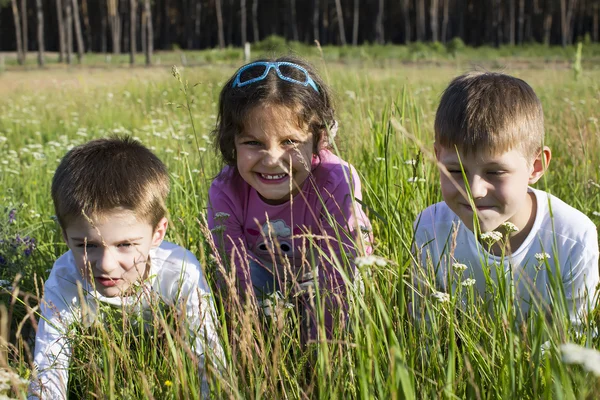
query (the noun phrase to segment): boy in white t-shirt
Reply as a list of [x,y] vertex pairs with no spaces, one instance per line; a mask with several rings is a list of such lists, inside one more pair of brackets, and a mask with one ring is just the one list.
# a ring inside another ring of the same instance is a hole
[[454,79],[443,93],[435,118],[435,153],[440,171],[441,190],[444,201],[430,206],[420,214],[415,222],[415,245],[419,261],[416,271],[417,296],[440,295],[434,291],[448,292],[460,284],[472,284],[476,293],[485,298],[494,292],[486,283],[486,276],[497,284],[503,278],[514,287],[517,315],[520,320],[537,304],[550,311],[557,305],[551,295],[551,287],[557,288],[562,282],[566,308],[572,322],[578,324],[594,303],[596,286],[599,280],[598,263],[598,240],[596,227],[587,216],[550,194],[529,187],[540,179],[548,167],[551,157],[551,150],[544,144],[544,127],[542,106],[532,88],[520,79],[499,73],[471,72]]
[[[30,384],[29,399],[66,399],[69,370],[73,349],[69,334],[75,322],[87,326],[103,315],[102,310],[112,307],[119,313],[140,314],[150,327],[153,323],[152,306],[158,301],[178,309],[182,321],[189,330],[192,341],[191,348],[197,358],[204,397],[208,396],[206,360],[222,362],[223,352],[215,330],[214,304],[199,263],[192,253],[177,245],[163,241],[168,225],[165,202],[170,186],[166,167],[152,152],[133,139],[127,137],[95,140],[71,149],[61,161],[55,173],[52,184],[52,196],[58,221],[69,250],[56,261],[44,288],[44,296],[40,305],[41,315],[37,331],[34,358],[37,371]],[[130,321],[138,321],[133,315]]]

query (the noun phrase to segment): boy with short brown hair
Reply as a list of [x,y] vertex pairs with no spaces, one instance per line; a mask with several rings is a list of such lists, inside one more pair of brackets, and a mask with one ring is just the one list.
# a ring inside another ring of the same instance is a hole
[[[571,320],[577,323],[591,305],[599,279],[598,268],[598,241],[596,227],[588,217],[549,193],[529,187],[543,177],[551,158],[550,148],[544,145],[544,127],[542,106],[532,88],[522,80],[505,74],[485,72],[471,72],[454,79],[443,93],[435,118],[435,153],[440,171],[441,190],[444,201],[430,206],[419,215],[415,223],[415,242],[420,258],[419,276],[435,276],[436,290],[449,291],[448,276],[455,276],[450,269],[455,268],[461,278],[474,279],[475,292],[486,297],[486,266],[498,265],[507,280],[513,279],[520,317],[528,313],[535,302],[550,304],[551,273],[558,276],[563,288]],[[493,270],[490,275],[496,280],[500,279]],[[540,268],[547,262],[548,268]]]
[[127,137],[94,140],[74,148],[65,155],[58,166],[52,182],[52,197],[63,236],[69,250],[56,261],[45,285],[34,355],[38,376],[31,382],[29,398],[66,399],[72,344],[68,338],[74,322],[87,324],[102,316],[100,304],[107,304],[125,312],[146,313],[151,306],[150,299],[156,299],[181,310],[193,341],[192,347],[199,360],[199,371],[203,384],[203,395],[208,396],[204,362],[207,353],[222,359],[222,351],[215,329],[214,305],[199,262],[191,252],[177,245],[163,241],[168,225],[165,202],[169,191],[169,178],[166,167],[152,152],[135,140]]

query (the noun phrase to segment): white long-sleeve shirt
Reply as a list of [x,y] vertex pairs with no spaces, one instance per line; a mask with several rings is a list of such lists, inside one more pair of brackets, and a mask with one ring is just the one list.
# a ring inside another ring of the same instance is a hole
[[177,245],[164,241],[159,247],[150,250],[150,271],[146,280],[136,292],[136,296],[107,298],[93,290],[89,282],[85,281],[76,266],[73,254],[69,251],[61,256],[55,263],[44,287],[44,298],[40,305],[41,313],[35,344],[34,361],[37,368],[37,378],[31,381],[28,399],[66,399],[70,360],[72,355],[72,345],[68,339],[69,327],[74,322],[80,321],[86,326],[91,324],[102,313],[98,313],[99,305],[109,304],[120,309],[125,308],[128,313],[142,314],[144,321],[152,323],[152,312],[149,306],[159,300],[167,306],[178,306],[181,311],[185,310],[185,319],[190,332],[196,337],[192,348],[198,356],[204,394],[208,388],[204,367],[206,355],[220,363],[224,361],[222,349],[215,330],[215,312],[210,289],[203,275],[199,262],[191,252]]
[[[551,309],[555,306],[551,297],[551,274],[561,282],[564,289],[567,310],[573,323],[577,325],[594,300],[595,288],[599,281],[598,261],[599,257],[598,239],[596,227],[587,216],[554,196],[543,191],[529,188],[536,198],[537,211],[532,229],[521,245],[503,258],[489,253],[477,240],[473,232],[466,228],[457,215],[443,202],[432,205],[421,213],[415,223],[415,244],[421,258],[418,280],[434,274],[436,290],[447,292],[467,278],[474,279],[474,291],[483,297],[489,294],[491,288],[486,285],[486,273],[496,282],[503,278],[513,283],[520,317],[525,316],[536,301]],[[458,275],[451,270],[454,263],[466,264],[467,270]],[[503,277],[496,276],[497,270],[501,271]],[[453,278],[452,282],[448,282],[448,277]]]

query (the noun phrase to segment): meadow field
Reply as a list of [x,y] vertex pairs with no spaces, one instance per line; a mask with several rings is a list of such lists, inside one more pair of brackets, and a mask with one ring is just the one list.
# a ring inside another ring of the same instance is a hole
[[[571,363],[565,342],[600,349],[600,337],[590,334],[599,328],[600,314],[594,312],[583,335],[575,335],[565,316],[548,320],[536,315],[517,325],[509,293],[497,295],[494,306],[506,312],[485,313],[471,295],[461,307],[460,293],[446,302],[424,298],[432,317],[428,326],[409,317],[408,304],[411,300],[411,249],[414,217],[425,207],[441,200],[437,169],[432,156],[433,121],[440,94],[452,77],[476,67],[466,62],[446,65],[357,63],[347,64],[314,58],[315,65],[334,90],[339,127],[335,149],[356,168],[362,179],[364,204],[374,226],[376,259],[364,260],[360,268],[366,291],[351,294],[348,332],[337,339],[301,346],[293,308],[277,307],[277,318],[261,323],[252,308],[232,307],[227,314],[217,298],[221,335],[228,363],[221,371],[213,371],[212,398],[285,399],[401,399],[405,398],[548,399],[593,399],[600,390],[600,361],[583,353],[589,363]],[[130,134],[151,148],[167,164],[172,178],[168,239],[189,248],[201,261],[211,285],[218,265],[208,244],[205,218],[208,186],[221,167],[211,140],[220,88],[241,63],[232,62],[199,67],[109,68],[51,68],[39,71],[8,70],[0,74],[0,333],[0,367],[26,379],[31,375],[31,341],[37,302],[53,262],[66,250],[50,200],[50,183],[57,164],[67,150],[90,139],[116,134]],[[71,374],[71,398],[134,399],[173,399],[198,398],[200,386],[184,335],[164,324],[157,324],[160,334],[143,336],[120,328],[123,321],[115,320],[87,329],[78,327],[73,335],[77,344]],[[561,198],[600,223],[600,69],[584,68],[577,77],[567,65],[538,67],[516,62],[494,68],[524,78],[536,91],[544,106],[547,144],[554,150],[549,172],[536,186]],[[23,383],[11,380],[13,397],[23,398]],[[170,316],[159,314],[162,322]]]

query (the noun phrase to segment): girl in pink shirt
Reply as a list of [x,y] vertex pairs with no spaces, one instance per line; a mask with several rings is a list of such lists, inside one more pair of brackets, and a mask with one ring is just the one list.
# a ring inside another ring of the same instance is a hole
[[315,330],[314,310],[310,310],[308,298],[314,291],[314,281],[318,279],[328,337],[332,331],[333,317],[346,309],[346,283],[353,281],[355,273],[354,260],[358,255],[370,254],[370,222],[356,199],[361,200],[360,180],[354,168],[331,152],[331,142],[337,130],[329,89],[310,65],[296,58],[286,57],[275,60],[262,60],[242,66],[224,86],[220,95],[217,125],[213,133],[225,166],[209,189],[208,223],[216,245],[226,263],[236,270],[237,286],[241,296],[256,295],[259,302],[276,291],[286,298],[301,298],[300,304],[314,338]]

